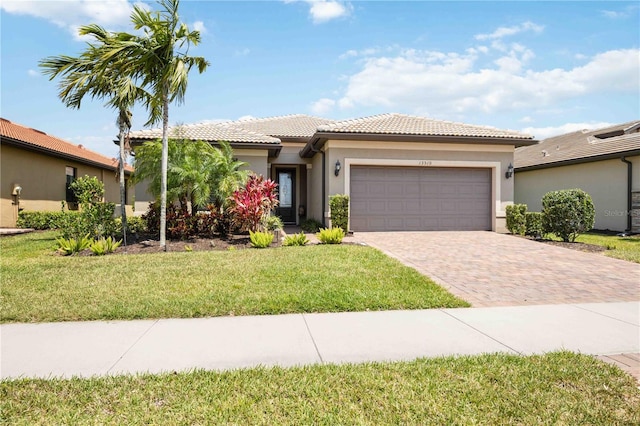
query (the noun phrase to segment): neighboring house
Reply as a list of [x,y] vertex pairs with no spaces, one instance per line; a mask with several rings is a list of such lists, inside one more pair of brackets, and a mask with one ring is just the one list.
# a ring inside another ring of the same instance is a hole
[[[513,180],[505,175],[512,162],[515,148],[537,143],[532,137],[517,132],[398,114],[383,114],[354,120],[336,121],[303,115],[295,115],[228,122],[186,125],[174,129],[183,139],[204,140],[214,144],[224,139],[231,144],[238,159],[249,163],[248,168],[279,183],[280,206],[277,211],[285,223],[297,223],[304,218],[314,218],[329,224],[329,196],[336,194],[350,195],[350,229],[355,231],[450,230],[484,230],[505,231],[505,206],[513,202]],[[132,146],[161,137],[160,129],[131,132]],[[142,201],[144,187],[136,190],[136,202]]]
[[515,202],[527,204],[529,211],[541,211],[541,198],[549,191],[565,189],[580,188],[591,195],[596,210],[595,229],[640,232],[640,120],[600,129],[588,131],[579,131],[543,140],[537,145],[518,148],[515,153]]
[[[117,203],[116,214],[119,213],[120,194],[116,160],[47,134],[42,131],[34,129],[0,118],[0,194],[1,198],[0,227],[15,227],[19,210],[40,211],[60,211],[63,200],[67,203],[74,201],[73,194],[68,188],[68,184],[74,179],[88,175],[97,177],[105,186],[105,201]],[[134,170],[128,165],[125,173],[128,175]],[[133,191],[128,188],[127,194],[129,201]]]

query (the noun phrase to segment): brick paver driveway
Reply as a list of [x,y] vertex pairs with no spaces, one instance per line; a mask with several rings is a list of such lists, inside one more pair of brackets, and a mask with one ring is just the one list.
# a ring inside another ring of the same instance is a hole
[[376,233],[356,233],[355,239],[377,248],[428,276],[453,293],[476,306],[487,306],[632,301],[640,301],[640,264],[610,258],[601,254],[587,253],[491,232],[380,232]]

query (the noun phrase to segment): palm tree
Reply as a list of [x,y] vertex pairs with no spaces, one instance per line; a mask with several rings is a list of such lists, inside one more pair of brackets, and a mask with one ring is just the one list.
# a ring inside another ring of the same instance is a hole
[[114,43],[129,40],[134,36],[124,33],[112,33],[97,25],[93,24],[80,27],[79,31],[80,35],[91,35],[97,43],[89,43],[87,49],[77,57],[63,55],[46,58],[40,61],[39,66],[43,68],[43,73],[49,76],[50,81],[61,76],[59,87],[59,96],[66,106],[79,109],[84,96],[89,94],[92,98],[107,99],[106,105],[118,110],[117,124],[119,129],[119,177],[123,240],[126,247],[127,218],[126,220],[125,153],[126,137],[131,127],[131,109],[137,100],[145,100],[149,103],[149,95],[141,88],[137,86],[132,78],[122,71],[126,58],[109,55],[109,59],[104,59]]
[[212,186],[211,199],[219,209],[223,209],[229,198],[233,193],[245,184],[250,174],[249,170],[240,170],[249,163],[236,160],[234,157],[233,150],[230,144],[225,141],[219,141],[219,149],[214,151],[215,175],[212,179]]
[[187,25],[180,22],[178,12],[179,0],[158,0],[163,10],[159,11],[150,11],[136,5],[131,16],[135,29],[144,31],[144,35],[118,42],[117,47],[109,51],[107,58],[129,57],[125,74],[141,79],[143,87],[149,88],[152,97],[148,106],[150,113],[148,124],[157,123],[162,116],[163,135],[162,139],[161,182],[160,245],[166,248],[166,226],[168,142],[169,108],[171,102],[183,103],[187,87],[189,70],[195,65],[201,74],[209,64],[203,57],[188,57],[189,46],[199,44],[201,39],[199,31],[190,31]]

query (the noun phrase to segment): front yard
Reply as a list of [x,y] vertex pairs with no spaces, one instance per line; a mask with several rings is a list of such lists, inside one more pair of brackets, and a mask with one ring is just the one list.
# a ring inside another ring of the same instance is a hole
[[32,322],[190,317],[266,314],[436,308],[469,306],[414,270],[370,247],[351,245],[284,247],[263,250],[249,249],[226,251],[163,253],[136,255],[114,255],[99,257],[64,257],[54,254],[54,232],[38,232],[29,234],[0,238],[0,272],[2,276],[1,302],[2,322]]
[[631,262],[640,263],[640,236],[629,237],[625,237],[595,232],[579,235],[576,241],[584,243],[598,245],[607,248],[604,255],[611,257],[629,261]]
[[490,355],[425,359],[408,362],[349,365],[320,365],[287,369],[279,368],[240,370],[219,373],[202,371],[188,373],[61,380],[17,380],[0,382],[0,406],[4,423],[15,425],[62,424],[243,424],[295,425],[306,424],[332,425],[341,424],[440,424],[444,425],[493,424],[631,425],[640,423],[640,393],[634,380],[620,370],[588,356],[563,351],[540,356]]

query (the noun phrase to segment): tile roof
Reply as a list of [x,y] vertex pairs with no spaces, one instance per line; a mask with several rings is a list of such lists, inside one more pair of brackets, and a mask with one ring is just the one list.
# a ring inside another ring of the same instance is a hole
[[[108,157],[78,145],[76,145],[56,137],[49,135],[42,131],[27,127],[10,121],[4,118],[0,118],[0,134],[3,139],[11,139],[28,146],[51,153],[51,155],[74,159],[82,162],[86,162],[102,166],[109,169],[117,170],[117,159]],[[133,172],[133,168],[127,164],[126,169],[129,172]]]
[[395,113],[390,113],[349,120],[336,122],[318,127],[318,131],[333,133],[360,133],[406,135],[429,136],[442,136],[486,138],[524,139],[533,139],[533,136],[510,130],[503,130],[486,126],[480,126],[454,122],[430,119],[425,117],[414,116]]
[[288,138],[311,138],[316,132],[319,126],[329,124],[335,122],[333,120],[301,114],[289,115],[233,121],[230,124],[243,129],[270,136]]
[[535,145],[517,148],[514,155],[514,167],[518,169],[532,167],[549,167],[557,163],[563,163],[567,161],[587,161],[593,158],[624,153],[632,151],[640,151],[640,120],[589,131],[585,130],[565,134],[545,139]]
[[[273,137],[243,129],[235,125],[236,122],[221,122],[216,123],[197,123],[171,127],[169,130],[171,137],[179,137],[190,140],[217,141],[226,141],[232,143],[280,144],[280,140]],[[150,140],[157,139],[162,137],[162,128],[134,131],[130,133],[130,138],[134,140]]]

